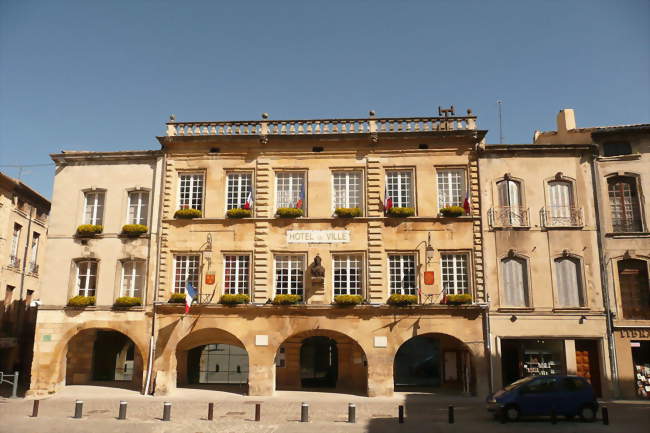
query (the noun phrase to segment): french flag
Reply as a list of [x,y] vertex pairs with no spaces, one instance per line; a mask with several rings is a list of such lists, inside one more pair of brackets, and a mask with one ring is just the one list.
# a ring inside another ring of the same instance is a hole
[[302,184],[301,187],[298,200],[297,201],[295,205],[296,210],[297,209],[301,209],[303,208],[305,192],[304,189],[304,184]]
[[383,206],[384,208],[384,212],[386,212],[393,207],[393,200],[391,196],[389,194],[387,188],[385,188],[385,193]]
[[186,294],[185,301],[185,315],[189,312],[191,305],[197,293],[196,290],[188,280],[187,283],[185,293]]
[[466,215],[469,215],[471,211],[471,209],[469,199],[469,193],[470,192],[466,191],[466,196],[463,203],[463,207]]
[[253,197],[252,190],[250,190],[245,202],[244,207],[242,208],[249,210],[252,208],[253,204]]

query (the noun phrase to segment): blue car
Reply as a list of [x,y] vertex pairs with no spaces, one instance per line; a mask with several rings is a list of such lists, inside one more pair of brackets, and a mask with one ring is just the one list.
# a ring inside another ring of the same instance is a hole
[[594,421],[599,407],[596,396],[590,383],[586,379],[576,376],[533,376],[521,379],[488,396],[487,401],[487,408],[497,416],[502,415],[509,421],[516,421],[522,416],[549,416],[554,409],[555,414],[571,418],[578,416],[584,421]]

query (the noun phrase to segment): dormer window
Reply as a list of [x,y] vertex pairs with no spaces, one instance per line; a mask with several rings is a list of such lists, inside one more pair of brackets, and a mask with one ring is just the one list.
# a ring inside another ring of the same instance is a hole
[[628,155],[632,154],[631,144],[628,142],[611,142],[603,144],[603,156],[608,157],[613,156]]

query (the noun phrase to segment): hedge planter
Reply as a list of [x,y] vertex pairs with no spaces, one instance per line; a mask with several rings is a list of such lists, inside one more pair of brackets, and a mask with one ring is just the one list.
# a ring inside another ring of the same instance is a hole
[[358,295],[339,295],[334,297],[334,304],[341,306],[352,306],[361,304],[363,300],[362,296]]
[[184,304],[186,301],[186,297],[184,293],[173,293],[170,298],[169,297],[168,303],[180,303]]
[[448,305],[458,305],[471,304],[472,302],[472,296],[469,294],[452,294],[446,296],[445,303]]
[[244,218],[248,218],[252,216],[252,210],[248,209],[238,208],[234,208],[236,209],[229,209],[226,213],[227,218],[233,219]]
[[415,209],[410,207],[393,207],[389,209],[388,208],[387,214],[389,217],[402,218],[411,217],[415,215]]
[[78,227],[76,232],[77,236],[93,236],[102,233],[103,229],[103,226],[101,225],[84,224],[79,226]]
[[293,305],[297,304],[302,301],[302,296],[298,295],[284,294],[280,295],[278,295],[273,299],[272,303],[275,305]]
[[67,305],[71,307],[81,307],[81,308],[90,306],[94,306],[96,302],[96,296],[76,296],[69,299]]
[[174,217],[174,218],[179,219],[188,219],[201,218],[202,214],[201,210],[195,209],[180,209],[175,212]]
[[463,207],[457,206],[450,206],[448,207],[441,208],[439,213],[446,217],[459,217],[465,215],[465,211]]
[[363,216],[360,208],[336,208],[335,213],[336,216],[340,218],[351,218]]
[[143,234],[147,233],[148,229],[146,225],[136,224],[127,224],[122,227],[122,234],[128,236],[133,237],[137,237]]
[[221,296],[219,303],[225,305],[230,305],[247,304],[250,300],[249,295],[243,294],[225,294]]
[[114,305],[116,307],[128,307],[141,306],[142,304],[142,299],[139,297],[131,297],[125,296],[123,297],[119,297],[115,300]]
[[416,295],[411,295],[393,294],[387,299],[387,304],[394,306],[398,306],[402,307],[418,303],[418,299]]
[[294,218],[301,217],[304,215],[304,211],[302,209],[292,208],[278,208],[276,212],[276,215],[281,218]]

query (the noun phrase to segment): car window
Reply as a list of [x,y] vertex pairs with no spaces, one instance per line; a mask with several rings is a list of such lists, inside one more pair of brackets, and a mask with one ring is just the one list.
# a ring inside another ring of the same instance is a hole
[[521,379],[520,379],[504,387],[505,391],[509,391],[522,385],[535,379],[533,378],[535,377],[526,377]]
[[557,378],[538,378],[525,386],[526,393],[531,394],[547,393],[550,392],[555,391]]
[[571,392],[576,392],[584,389],[587,385],[582,379],[569,377],[562,379],[562,386],[564,390]]

